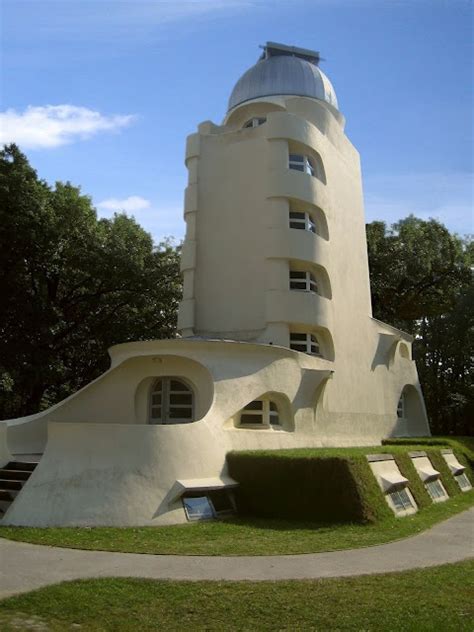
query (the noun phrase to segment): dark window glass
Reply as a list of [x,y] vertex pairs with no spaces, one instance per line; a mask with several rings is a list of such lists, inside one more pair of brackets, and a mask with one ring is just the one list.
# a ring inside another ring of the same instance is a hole
[[209,497],[216,513],[217,514],[233,512],[234,508],[230,498],[230,493],[226,490],[213,490],[208,493],[208,497]]
[[190,390],[188,386],[181,382],[176,380],[171,380],[170,383],[170,390],[173,391],[185,391],[189,392]]
[[244,413],[240,415],[240,423],[243,424],[263,424],[263,416],[260,414],[246,414]]
[[192,406],[192,394],[190,393],[184,393],[182,394],[171,394],[170,397],[170,404],[173,405],[187,405]]
[[291,340],[294,341],[306,341],[307,337],[308,336],[304,333],[292,333],[291,336]]
[[170,419],[192,419],[192,408],[182,408],[174,407],[169,409],[169,415]]
[[263,410],[263,401],[261,400],[256,400],[251,402],[244,407],[245,410]]

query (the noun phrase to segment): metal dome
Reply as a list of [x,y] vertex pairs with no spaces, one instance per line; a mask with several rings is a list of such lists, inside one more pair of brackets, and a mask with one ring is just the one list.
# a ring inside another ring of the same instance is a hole
[[329,80],[317,65],[319,61],[319,53],[269,42],[264,48],[262,58],[241,77],[236,84],[230,96],[228,108],[230,110],[240,104],[250,100],[267,96],[284,95],[304,96],[323,100],[337,109],[338,105],[336,95],[333,87]]

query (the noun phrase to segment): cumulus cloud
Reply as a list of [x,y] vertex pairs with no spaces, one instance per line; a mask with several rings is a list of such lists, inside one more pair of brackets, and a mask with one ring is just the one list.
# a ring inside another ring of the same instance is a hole
[[90,138],[100,132],[109,131],[115,131],[127,126],[136,118],[132,115],[118,115],[106,116],[97,111],[82,107],[64,104],[64,105],[29,106],[22,112],[10,109],[0,114],[0,143],[7,143],[16,142],[21,148],[29,149],[53,148],[79,140]]
[[118,198],[109,198],[100,202],[96,205],[99,210],[115,212],[123,211],[132,213],[150,208],[151,204],[149,200],[139,196],[129,196],[129,197],[120,199]]

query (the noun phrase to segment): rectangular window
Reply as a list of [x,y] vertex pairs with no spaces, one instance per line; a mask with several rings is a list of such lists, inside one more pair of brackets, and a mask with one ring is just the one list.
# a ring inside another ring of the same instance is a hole
[[389,495],[392,500],[397,511],[404,511],[408,509],[413,507],[412,503],[405,488],[391,492]]
[[290,349],[313,355],[320,357],[322,357],[320,349],[319,343],[315,335],[307,333],[290,333]]
[[456,475],[455,478],[458,483],[460,488],[464,490],[466,489],[470,489],[471,485],[469,480],[466,474],[463,471],[463,473]]
[[187,519],[191,521],[199,520],[212,519],[214,516],[213,509],[207,496],[203,495],[204,496],[184,496],[182,500]]
[[445,493],[441,484],[439,480],[434,480],[426,482],[425,486],[430,496],[433,500],[445,497]]
[[317,283],[312,274],[308,271],[300,271],[290,270],[289,277],[289,286],[290,290],[308,291],[310,292],[317,293]]

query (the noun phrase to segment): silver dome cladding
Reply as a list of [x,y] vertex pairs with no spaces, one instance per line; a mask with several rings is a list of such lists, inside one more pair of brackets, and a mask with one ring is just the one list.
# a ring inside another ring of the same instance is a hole
[[325,101],[337,109],[338,105],[334,89],[326,76],[317,65],[319,54],[315,52],[311,62],[306,50],[299,49],[278,45],[272,45],[268,43],[262,58],[239,79],[230,96],[228,109],[230,110],[244,102],[261,97],[281,95],[290,95],[310,97]]

